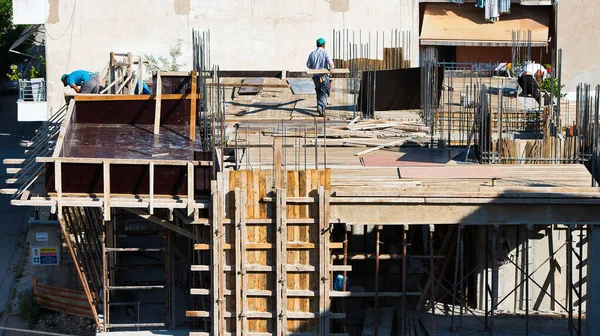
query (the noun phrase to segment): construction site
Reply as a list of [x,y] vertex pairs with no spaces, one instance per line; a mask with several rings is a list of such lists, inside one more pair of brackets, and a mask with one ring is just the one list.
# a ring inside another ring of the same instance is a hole
[[[415,48],[412,31],[335,29],[324,33],[334,70],[280,70],[221,68],[213,50],[221,43],[212,30],[189,30],[192,61],[188,71],[153,71],[150,77],[139,80],[153,61],[133,51],[106,50],[99,94],[61,93],[65,100],[27,143],[26,159],[4,159],[11,175],[1,193],[11,195],[11,205],[34,208],[36,219],[56,223],[58,240],[37,246],[57,248],[61,265],[70,265],[76,285],[69,288],[40,275],[34,285],[39,304],[58,311],[68,302],[51,294],[68,289],[83,300],[68,313],[91,318],[98,335],[145,335],[144,330],[166,335],[331,335],[595,335],[600,332],[598,300],[594,293],[595,263],[600,261],[600,250],[592,245],[599,235],[600,174],[599,84],[578,82],[573,100],[561,93],[563,54],[556,41],[556,6],[544,6],[535,13],[548,18],[533,20],[529,26],[502,23],[511,30],[484,48],[501,47],[506,62],[516,66],[532,60],[550,64],[549,80],[558,84],[542,92],[541,101],[523,94],[517,77],[494,60],[471,59],[450,56],[431,20],[448,13],[448,4],[421,4],[420,42]],[[313,76],[330,75],[331,89],[324,115],[318,112]],[[48,226],[30,226],[30,237],[47,230]],[[513,5],[512,15],[525,12],[527,6]],[[140,94],[143,84],[151,88],[152,94]],[[483,17],[482,8],[467,10]]]

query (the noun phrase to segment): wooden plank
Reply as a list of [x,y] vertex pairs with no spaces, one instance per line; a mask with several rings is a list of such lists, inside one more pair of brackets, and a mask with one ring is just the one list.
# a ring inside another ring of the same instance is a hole
[[109,162],[110,164],[131,165],[146,165],[153,161],[156,165],[177,166],[185,166],[191,162],[195,166],[212,166],[212,161],[201,161],[179,160],[144,159],[122,159],[100,158],[90,158],[68,157],[37,157],[35,162],[46,163],[50,163],[59,160],[65,163],[73,163],[96,164],[101,164],[104,162]]
[[150,215],[154,215],[154,189],[155,167],[153,162],[150,162],[149,167],[149,204],[148,211]]
[[57,158],[60,156],[65,139],[67,129],[70,125],[72,116],[75,106],[75,101],[71,100],[69,103],[66,114],[62,122],[57,140],[52,156],[53,158]]
[[107,162],[103,162],[103,194],[104,202],[103,206],[104,220],[109,222],[111,219],[111,203],[110,180],[110,164]]
[[197,75],[197,71],[193,70],[191,72],[191,76],[190,81],[191,79],[190,108],[190,139],[193,143],[195,141],[196,133],[196,129],[197,107],[197,83],[198,79]]
[[[303,170],[301,170],[298,175],[299,181],[298,180],[299,188],[299,197],[307,197],[308,195],[307,184],[307,171]],[[308,205],[301,205],[299,211],[299,218],[307,218],[308,216]]]
[[[241,318],[242,312],[242,295],[241,291],[242,283],[242,257],[240,248],[235,248],[235,258],[234,260],[235,266],[235,328],[236,334],[241,335],[242,331],[242,322]],[[239,187],[234,188],[234,204],[235,234],[234,242],[239,245],[242,239],[240,232],[240,227],[241,209],[243,205],[241,198],[241,192]]]
[[195,200],[194,191],[195,193],[194,182],[194,167],[192,163],[188,161],[187,168],[187,205],[188,203],[187,210],[187,214],[188,216],[192,215],[194,211]]
[[[149,101],[153,100],[157,100],[158,94],[146,95],[130,95],[112,94],[114,95],[104,94],[99,95],[97,94],[76,94],[72,96],[73,100],[78,101],[132,101],[147,100]],[[190,95],[186,93],[181,94],[160,94],[160,100],[178,100],[189,99]],[[161,76],[165,76],[162,73]]]
[[329,274],[326,274],[325,263],[329,261],[325,259],[324,244],[324,237],[322,230],[330,224],[325,224],[325,206],[324,189],[322,185],[319,185],[318,190],[319,203],[318,204],[319,232],[318,231],[320,251],[319,252],[319,278],[320,284],[319,307],[319,314],[320,318],[319,325],[320,334],[325,335],[330,331],[325,328],[328,326],[328,322],[325,322],[326,308],[326,298],[324,294],[327,283],[326,278]]
[[384,144],[380,145],[376,147],[365,150],[354,154],[356,156],[361,156],[368,153],[387,147],[391,147],[404,142],[407,140],[405,139],[399,139],[401,140],[397,140]]
[[137,215],[140,217],[150,221],[155,224],[184,236],[195,241],[196,239],[195,235],[191,232],[187,230],[172,223],[166,221],[160,218],[150,214],[140,209],[134,208],[126,208],[127,211]]
[[143,71],[142,73],[143,68],[143,64],[141,56],[138,56],[138,79],[137,83],[138,89],[138,95],[140,95],[142,94],[143,86]]
[[[260,179],[259,188],[259,198],[257,202],[256,202],[259,206],[259,216],[256,218],[267,218],[267,205],[263,203],[259,202],[262,198],[267,196],[267,171],[263,170],[259,170],[259,181]],[[270,185],[269,188],[270,190]]]
[[[247,198],[247,192],[243,188],[238,195],[240,199],[240,216],[238,220],[240,240],[236,240],[237,245],[239,246],[240,254],[240,267],[243,271],[246,266],[246,242],[247,238],[245,221],[247,220],[245,203]],[[241,276],[242,276],[241,288],[240,290],[242,307],[241,312],[242,335],[247,335],[248,329],[248,320],[246,314],[248,311],[248,300],[247,296],[248,286],[248,276],[246,272],[242,272]]]
[[[332,282],[331,280],[333,276],[330,270],[330,265],[331,261],[330,256],[330,247],[331,231],[332,227],[329,221],[329,215],[330,211],[329,206],[329,199],[330,197],[328,191],[323,186],[323,191],[319,198],[323,197],[323,203],[324,209],[323,213],[324,217],[322,222],[324,226],[323,237],[323,243],[322,252],[324,255],[325,264],[323,265],[325,277],[322,294],[325,305],[325,312],[331,312],[331,301],[329,297],[330,287]],[[324,318],[324,325],[325,335],[329,334],[330,330],[330,325],[329,316],[326,314]],[[325,177],[327,174],[327,170],[322,173]]]
[[265,78],[263,77],[256,77],[254,78],[244,78],[242,81],[243,84],[252,84],[252,86],[244,86],[239,89],[238,92],[239,95],[255,95],[260,93],[262,89],[262,85],[265,84]]
[[[211,184],[211,232],[213,233],[211,237],[212,245],[210,269],[214,271],[211,274],[211,295],[213,319],[212,318],[211,329],[213,335],[218,335],[220,330],[221,317],[219,307],[222,305],[220,287],[220,278],[223,273],[220,261],[221,251],[218,237],[221,235],[221,225],[219,225],[222,218],[221,214],[219,212],[219,194],[218,189],[219,183],[213,180]],[[199,271],[209,270],[202,266],[196,266]],[[194,271],[194,265],[191,270]]]
[[349,69],[345,68],[338,68],[330,70],[324,69],[310,69],[306,70],[306,73],[311,75],[320,74],[348,74],[350,73]]
[[276,324],[276,335],[283,336],[287,334],[287,319],[286,315],[287,311],[287,268],[283,265],[287,265],[287,258],[285,246],[287,242],[286,213],[286,190],[277,188],[276,191],[276,202],[275,206],[276,220],[276,256],[275,260],[277,265],[276,270],[276,291],[278,295],[276,299],[276,313],[278,317]]
[[161,110],[162,82],[161,78],[160,71],[157,71],[157,77],[156,98],[155,109],[154,130],[154,134],[156,135],[160,134],[159,133],[161,114]]
[[86,295],[87,300],[91,310],[94,316],[94,320],[99,331],[100,330],[104,330],[103,326],[106,324],[100,323],[96,309],[86,276],[82,271],[81,264],[80,266],[73,247],[71,241],[70,234],[66,230],[65,222],[62,218],[58,218],[63,236],[68,248],[80,281]]
[[277,189],[285,189],[283,181],[284,175],[283,177],[282,156],[282,137],[273,137],[274,145],[274,167],[275,173],[274,171],[275,187]]

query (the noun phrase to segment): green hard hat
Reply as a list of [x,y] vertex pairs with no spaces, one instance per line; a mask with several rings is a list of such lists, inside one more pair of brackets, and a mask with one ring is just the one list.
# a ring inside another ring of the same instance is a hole
[[325,39],[323,38],[318,38],[316,42],[317,46],[320,46],[326,43]]
[[67,74],[63,74],[61,77],[61,82],[63,82],[66,86],[66,82]]

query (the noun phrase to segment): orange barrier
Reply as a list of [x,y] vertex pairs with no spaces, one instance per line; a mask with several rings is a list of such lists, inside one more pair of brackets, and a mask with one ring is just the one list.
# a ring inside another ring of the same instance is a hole
[[45,285],[37,282],[35,278],[32,280],[34,291],[34,298],[39,304],[45,308],[71,315],[83,316],[91,319],[95,318],[91,310],[88,301],[84,292]]

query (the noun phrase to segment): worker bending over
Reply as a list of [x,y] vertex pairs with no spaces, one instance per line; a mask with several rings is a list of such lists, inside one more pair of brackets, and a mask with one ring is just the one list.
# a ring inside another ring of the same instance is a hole
[[76,70],[69,74],[62,74],[61,80],[64,86],[68,86],[74,89],[78,93],[92,93],[96,94],[99,93],[99,86],[100,82],[97,73],[92,72],[84,70]]
[[[310,53],[306,65],[310,69],[326,69],[330,71],[334,68],[333,62],[325,50],[326,41],[322,38],[320,38],[316,41],[317,49]],[[325,108],[327,104],[327,99],[330,94],[330,81],[329,74],[316,74],[312,76],[315,86],[317,101],[317,108],[319,113],[325,116]]]
[[547,103],[542,101],[542,97],[536,80],[540,82],[548,76],[547,70],[541,65],[537,63],[531,62],[525,66],[523,70],[519,75],[517,82],[523,91],[523,96],[531,95],[540,105]]

